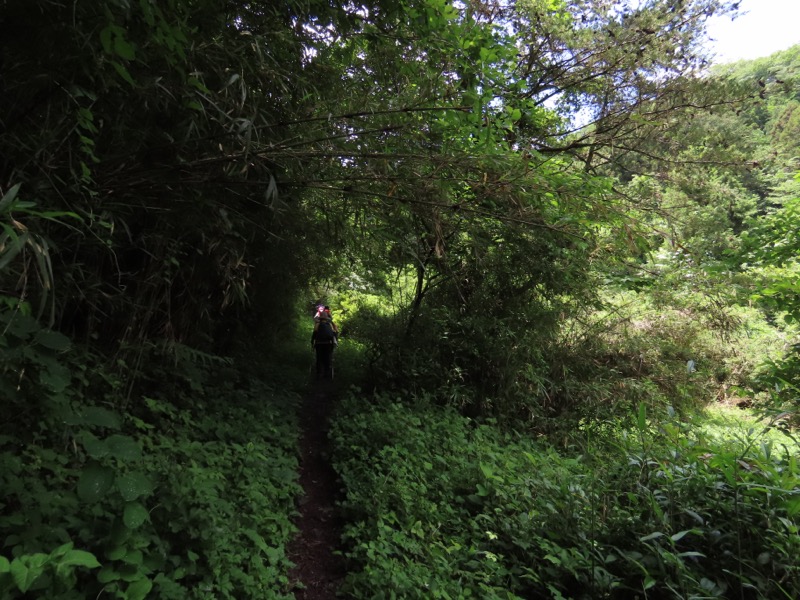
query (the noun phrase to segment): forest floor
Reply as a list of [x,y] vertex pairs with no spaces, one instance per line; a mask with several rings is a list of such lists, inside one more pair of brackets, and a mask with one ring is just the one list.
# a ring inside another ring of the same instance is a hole
[[299,502],[300,517],[295,521],[299,531],[289,548],[289,557],[296,565],[290,574],[290,579],[296,587],[295,596],[298,600],[330,600],[335,598],[337,588],[345,573],[343,558],[335,553],[340,545],[340,528],[336,517],[335,504],[339,492],[336,475],[330,462],[330,448],[328,437],[329,419],[335,398],[335,390],[331,382],[322,382],[316,384],[305,397],[301,411],[302,440],[301,445],[300,483],[305,491]]

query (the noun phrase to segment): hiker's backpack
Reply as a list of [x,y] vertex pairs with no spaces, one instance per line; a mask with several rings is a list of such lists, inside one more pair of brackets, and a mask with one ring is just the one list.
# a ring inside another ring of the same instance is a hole
[[318,343],[330,343],[334,341],[335,335],[331,322],[325,320],[319,322],[316,327],[315,341]]
[[333,321],[332,316],[330,309],[325,307],[324,305],[320,305],[317,307],[317,311],[313,318],[315,322],[319,322],[323,318]]

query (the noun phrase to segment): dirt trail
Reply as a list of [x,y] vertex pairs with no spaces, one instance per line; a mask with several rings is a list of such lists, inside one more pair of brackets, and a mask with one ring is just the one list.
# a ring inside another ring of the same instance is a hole
[[338,492],[336,475],[330,463],[329,441],[327,437],[329,417],[335,397],[333,385],[329,383],[319,383],[306,395],[301,415],[302,438],[301,443],[300,483],[305,491],[299,503],[300,516],[296,522],[299,532],[289,548],[289,557],[297,565],[290,574],[290,580],[305,587],[294,591],[297,600],[334,600],[338,585],[344,574],[343,559],[334,553],[340,546],[340,531],[335,512],[335,502]]

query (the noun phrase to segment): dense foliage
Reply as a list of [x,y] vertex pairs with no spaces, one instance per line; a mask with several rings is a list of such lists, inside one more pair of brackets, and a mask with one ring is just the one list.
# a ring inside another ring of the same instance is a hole
[[609,445],[608,429],[595,441],[601,427],[588,423],[573,441],[583,445],[565,454],[522,435],[506,433],[420,401],[412,405],[377,396],[369,405],[357,397],[346,400],[332,437],[336,445],[335,462],[348,492],[342,508],[349,521],[345,536],[352,569],[343,590],[349,598],[373,598],[388,586],[398,597],[463,598],[668,598],[792,598],[800,588],[800,572],[797,561],[800,506],[796,493],[799,475],[795,443],[782,444],[742,429],[737,444],[680,421],[648,422],[643,405],[630,436],[613,427],[616,443]]
[[652,226],[648,245],[651,255],[642,255],[641,270],[633,276],[638,289],[647,289],[686,306],[685,297],[704,298],[690,302],[694,307],[707,306],[717,315],[718,331],[747,326],[753,321],[736,319],[738,306],[758,306],[768,321],[779,329],[781,353],[770,355],[762,370],[749,369],[749,378],[742,382],[745,394],[756,392],[759,403],[778,412],[788,409],[796,412],[798,404],[797,331],[797,226],[798,171],[794,113],[800,87],[800,55],[796,47],[765,58],[716,67],[713,76],[722,77],[751,90],[751,98],[736,109],[719,109],[683,125],[682,161],[645,163],[652,172],[631,174],[625,188],[635,214]]
[[297,399],[291,392],[280,391],[217,360],[204,366],[187,361],[149,372],[155,386],[134,405],[126,396],[126,382],[111,370],[88,370],[99,361],[98,357],[70,353],[69,340],[61,334],[40,328],[32,318],[17,316],[3,324],[4,379],[15,373],[27,373],[5,405],[13,407],[0,432],[1,531],[9,556],[0,556],[0,593],[3,598],[25,597],[24,592],[62,598],[84,598],[104,593],[120,598],[235,598],[241,595],[279,597],[288,590],[286,547],[295,527],[290,523],[298,490],[295,451],[297,427],[293,414]]
[[[727,0],[304,1],[128,0],[14,0],[0,7],[0,397],[5,418],[0,428],[0,591],[10,598],[41,592],[52,597],[277,597],[291,594],[285,555],[296,487],[296,374],[306,366],[296,319],[310,301],[326,297],[340,316],[349,375],[369,391],[401,390],[410,408],[381,402],[361,414],[352,400],[335,425],[354,571],[346,587],[355,596],[370,596],[387,585],[449,596],[620,594],[790,594],[796,590],[796,463],[783,454],[713,443],[672,421],[652,431],[638,417],[638,406],[682,415],[714,399],[767,407],[785,428],[796,422],[800,382],[797,338],[799,50],[710,70],[702,44],[706,19],[737,10]],[[561,454],[544,442],[584,445],[590,432],[595,443]],[[634,441],[619,438],[628,426],[639,432]]]

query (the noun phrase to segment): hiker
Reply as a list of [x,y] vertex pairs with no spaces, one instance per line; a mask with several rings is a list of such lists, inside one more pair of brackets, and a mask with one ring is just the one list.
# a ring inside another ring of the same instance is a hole
[[315,323],[311,338],[312,347],[315,351],[316,355],[316,368],[317,378],[332,378],[332,357],[334,348],[337,343],[337,333],[334,328],[333,324],[329,317],[330,312],[321,311],[315,319]]
[[334,346],[338,346],[338,341],[339,331],[337,326],[333,319],[330,307],[329,306],[321,304],[317,306],[317,311],[314,316],[315,327],[320,321],[321,317],[326,317],[330,323],[334,333]]

